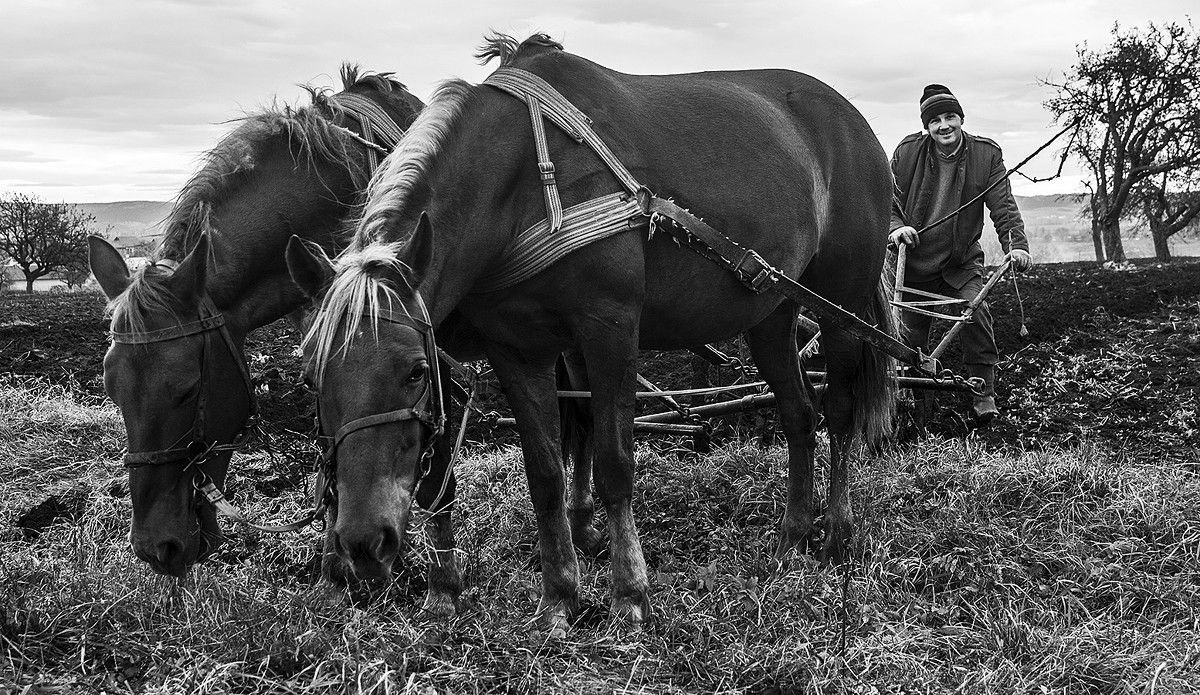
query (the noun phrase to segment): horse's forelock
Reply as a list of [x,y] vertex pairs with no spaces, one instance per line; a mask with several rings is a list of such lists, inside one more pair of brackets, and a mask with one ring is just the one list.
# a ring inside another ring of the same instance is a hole
[[142,333],[148,330],[148,316],[160,315],[169,320],[180,321],[181,314],[185,309],[182,302],[172,291],[167,282],[174,272],[172,267],[149,263],[134,273],[130,283],[126,290],[108,302],[106,306],[106,315],[121,320],[121,326],[114,322],[112,329],[116,332]]
[[390,243],[395,232],[390,223],[402,214],[409,199],[425,177],[460,116],[473,86],[463,80],[453,79],[441,83],[435,91],[428,105],[422,110],[395,152],[387,157],[373,176],[368,191],[368,200],[357,226],[352,248],[363,249],[375,243]]
[[[335,275],[311,326],[304,337],[304,346],[313,348],[311,358],[316,366],[315,381],[319,385],[323,379],[325,367],[337,353],[345,354],[349,350],[351,338],[356,334],[364,318],[371,319],[373,332],[378,338],[378,320],[383,311],[404,306],[393,283],[398,281],[411,288],[407,279],[408,268],[398,257],[401,243],[374,244],[357,251],[345,252],[335,262]],[[338,333],[342,332],[342,343],[336,346]]]

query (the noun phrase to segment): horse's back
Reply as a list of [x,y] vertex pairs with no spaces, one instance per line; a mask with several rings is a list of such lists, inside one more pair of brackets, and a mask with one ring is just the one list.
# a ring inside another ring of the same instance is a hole
[[[718,71],[664,75],[633,75],[617,72],[560,50],[542,50],[518,57],[512,65],[540,75],[592,120],[594,129],[639,182],[660,197],[673,199],[731,238],[761,253],[770,263],[855,311],[874,289],[883,259],[892,184],[886,156],[863,116],[835,90],[811,76],[785,69]],[[770,311],[780,298],[748,293],[729,272],[696,254],[681,251],[665,237],[643,244],[631,239],[612,239],[615,256],[631,260],[634,254],[643,254],[645,288],[644,343],[665,346],[676,337],[686,341],[693,326],[708,324],[721,334],[735,334]],[[558,133],[551,149],[557,168],[569,177],[572,167],[600,168],[595,155]],[[565,205],[617,190],[615,179],[591,178]],[[718,318],[711,312],[714,305],[735,308]]]

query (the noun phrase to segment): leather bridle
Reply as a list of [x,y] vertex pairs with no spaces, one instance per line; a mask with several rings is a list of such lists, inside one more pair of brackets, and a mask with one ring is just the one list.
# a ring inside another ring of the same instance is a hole
[[[205,475],[201,467],[209,459],[222,453],[238,451],[245,447],[257,425],[258,411],[253,385],[247,365],[239,356],[239,352],[222,314],[217,310],[207,293],[201,299],[198,320],[180,324],[162,329],[143,332],[111,332],[113,343],[140,345],[170,341],[193,335],[203,335],[204,342],[200,365],[200,380],[192,426],[170,447],[154,450],[124,453],[123,464],[130,468],[161,465],[186,461],[185,469],[196,467],[199,474]],[[249,417],[231,443],[223,444],[207,439],[207,421],[209,409],[210,357],[213,353],[213,332],[219,335],[239,369],[249,406]],[[190,436],[190,442],[181,446],[177,445]],[[160,260],[159,265],[168,265]]]
[[[386,424],[416,420],[424,426],[420,466],[414,490],[431,470],[430,460],[437,440],[444,431],[446,418],[443,401],[443,388],[438,361],[438,353],[433,328],[424,301],[417,291],[414,299],[420,316],[383,308],[366,318],[377,318],[394,324],[407,326],[420,333],[427,364],[424,390],[412,406],[361,417],[341,425],[332,437],[319,435],[329,443],[321,457],[321,488],[316,493],[318,507],[322,508],[336,497],[337,450],[347,437],[354,433]],[[442,488],[430,510],[434,511],[444,495],[450,476],[448,471],[442,482]],[[323,428],[318,407],[318,433]]]

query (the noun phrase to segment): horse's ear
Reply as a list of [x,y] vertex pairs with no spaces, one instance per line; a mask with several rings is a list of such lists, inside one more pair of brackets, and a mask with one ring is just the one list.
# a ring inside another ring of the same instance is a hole
[[293,235],[289,240],[286,251],[286,260],[289,272],[293,280],[308,298],[317,298],[332,279],[333,269],[332,263],[321,249],[312,249],[300,237]]
[[124,259],[116,249],[107,240],[95,235],[88,235],[89,264],[93,274],[108,298],[113,299],[122,293],[130,283],[130,275],[128,267]]
[[208,233],[201,233],[196,244],[189,254],[179,263],[170,280],[170,285],[178,297],[182,298],[199,297],[205,292],[210,246]]
[[432,225],[427,213],[423,211],[410,239],[408,255],[411,269],[415,277],[410,279],[415,285],[419,279],[425,277],[432,261],[433,245],[433,234]]

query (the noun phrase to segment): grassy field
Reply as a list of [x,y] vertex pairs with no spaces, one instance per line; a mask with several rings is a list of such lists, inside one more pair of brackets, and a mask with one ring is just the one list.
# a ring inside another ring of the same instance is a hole
[[[423,593],[423,535],[412,535],[407,567],[389,589],[359,606],[318,580],[316,531],[274,537],[234,528],[226,548],[182,582],[155,576],[131,555],[126,538],[130,509],[124,472],[118,465],[124,429],[113,405],[37,378],[6,375],[0,383],[0,693],[471,693],[476,692],[705,693],[1195,693],[1200,687],[1200,484],[1193,464],[1164,464],[1094,443],[1035,452],[982,446],[972,437],[921,440],[860,459],[852,487],[859,528],[852,563],[824,568],[800,556],[774,577],[767,565],[784,496],[784,452],[778,445],[732,444],[700,459],[653,439],[639,441],[638,520],[652,577],[655,620],[639,633],[612,625],[607,616],[607,563],[583,561],[582,614],[567,640],[547,643],[529,629],[540,580],[530,560],[534,526],[518,452],[510,448],[473,450],[460,467],[459,546],[468,584],[462,612],[450,625],[428,625],[417,615]],[[241,457],[231,487],[253,516],[283,521],[301,512],[303,490],[285,487],[275,498],[252,490],[247,481],[267,477],[275,464],[262,453]]]

